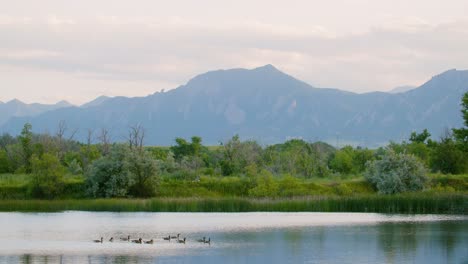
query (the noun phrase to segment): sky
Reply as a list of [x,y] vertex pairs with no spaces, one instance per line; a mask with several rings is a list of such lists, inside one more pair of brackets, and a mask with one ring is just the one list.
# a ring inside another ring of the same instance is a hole
[[152,1],[92,0],[69,1],[58,0],[24,1],[0,0],[0,101],[6,102],[14,98],[27,102],[54,103],[64,99],[74,104],[82,104],[101,95],[116,96],[144,96],[163,89],[168,90],[184,84],[196,75],[212,70],[235,68],[253,68],[271,63],[279,69],[316,87],[338,88],[359,93],[374,91],[387,91],[401,85],[420,85],[435,75],[450,69],[468,69],[468,0],[321,0],[242,0]]

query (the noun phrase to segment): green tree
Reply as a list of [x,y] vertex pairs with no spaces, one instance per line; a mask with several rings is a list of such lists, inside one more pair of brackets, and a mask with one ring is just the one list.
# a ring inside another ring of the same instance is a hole
[[21,144],[23,155],[23,164],[26,172],[29,173],[31,172],[31,165],[30,160],[32,156],[33,152],[32,139],[33,134],[32,133],[32,128],[31,124],[27,123],[26,123],[23,128],[20,135],[18,138]]
[[202,143],[202,141],[201,137],[195,136],[194,135],[191,139],[191,143],[184,139],[179,137],[175,139],[176,143],[176,145],[171,147],[171,150],[174,154],[176,159],[180,161],[183,157],[194,156],[200,156],[203,147],[201,141]]
[[348,146],[347,146],[335,152],[335,153],[330,161],[330,168],[337,172],[345,174],[350,174],[353,170],[353,157],[354,155],[352,147]]
[[373,151],[366,148],[359,148],[359,147],[354,150],[353,161],[353,167],[355,171],[360,173],[361,172],[365,171],[367,162],[368,162],[374,159],[374,153]]
[[449,135],[442,138],[440,142],[434,144],[431,155],[430,164],[432,170],[436,172],[449,173],[454,174],[458,174],[466,172],[468,168],[468,159],[466,153],[463,152],[461,148],[459,148],[454,140]]
[[0,149],[0,173],[6,173],[10,172],[10,166],[8,156],[6,151],[2,149]]
[[54,155],[46,153],[40,157],[33,155],[31,159],[32,173],[32,179],[30,185],[30,192],[33,197],[40,198],[45,198],[49,199],[54,198],[58,196],[62,193],[63,187],[63,178],[65,171],[58,158]]
[[220,163],[223,175],[241,174],[246,172],[245,168],[253,163],[260,164],[262,156],[262,149],[260,145],[255,141],[251,140],[245,141],[241,141],[238,135],[234,135],[227,143],[222,144],[222,159]]
[[453,129],[453,134],[457,141],[461,143],[465,152],[468,152],[468,92],[466,92],[463,97],[462,100],[461,104],[462,110],[461,109],[463,119],[464,121],[464,127],[457,129]]
[[424,128],[423,132],[419,133],[419,134],[413,131],[410,136],[409,140],[414,143],[425,143],[426,140],[430,138],[431,135],[426,128],[425,130]]
[[424,188],[424,184],[427,182],[426,171],[423,165],[415,156],[402,153],[396,153],[392,150],[390,148],[380,160],[375,160],[369,163],[368,167],[364,174],[366,179],[382,194],[392,194],[404,192],[421,190]]
[[133,150],[128,153],[126,165],[129,172],[129,176],[131,179],[132,184],[129,190],[129,194],[135,197],[149,197],[154,196],[156,192],[156,188],[159,181],[159,178],[157,174],[158,169],[156,161],[145,151],[142,152]]

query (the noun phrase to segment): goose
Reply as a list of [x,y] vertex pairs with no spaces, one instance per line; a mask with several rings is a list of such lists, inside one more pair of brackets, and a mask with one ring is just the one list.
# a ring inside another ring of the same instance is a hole
[[152,239],[148,241],[143,242],[146,244],[153,244],[154,242],[154,240]]
[[208,240],[205,240],[204,243],[211,245],[211,240],[209,237]]
[[112,236],[109,240],[109,242],[113,242],[114,240],[114,238]]
[[181,233],[177,234],[177,236],[170,236],[171,239],[177,239],[178,241],[180,234]]
[[177,241],[178,243],[182,243],[185,244],[186,240],[185,236],[183,240],[178,239]]
[[94,243],[103,243],[103,237],[101,237],[100,240],[93,240]]
[[206,241],[206,237],[203,237],[203,239],[198,239],[197,242],[204,243]]
[[137,239],[139,240],[132,240],[133,244],[134,243],[142,244],[142,238]]
[[164,240],[170,241],[171,240],[171,236],[170,235],[166,237],[163,237],[163,241]]
[[130,241],[128,242],[132,241],[130,239],[130,235],[127,236],[129,237],[121,237],[120,240],[123,241]]

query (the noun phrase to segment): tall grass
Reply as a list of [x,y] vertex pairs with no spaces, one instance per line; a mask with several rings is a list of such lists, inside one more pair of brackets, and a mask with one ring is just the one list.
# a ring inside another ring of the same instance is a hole
[[420,193],[416,194],[395,195],[391,196],[374,195],[347,197],[315,197],[288,199],[256,199],[234,198],[168,198],[146,199],[107,199],[85,200],[6,200],[0,201],[0,211],[41,212],[54,212],[71,210],[94,211],[133,212],[141,211],[152,212],[250,212],[254,211],[273,212],[366,212],[389,213],[428,214],[468,214],[468,195],[462,194],[426,194]]

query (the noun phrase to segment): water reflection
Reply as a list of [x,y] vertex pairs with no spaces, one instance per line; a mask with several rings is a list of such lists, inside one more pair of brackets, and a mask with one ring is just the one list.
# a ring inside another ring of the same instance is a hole
[[[468,217],[434,216],[410,216],[367,214],[281,214],[277,213],[229,214],[131,214],[67,212],[55,214],[34,214],[0,213],[0,263],[221,263],[365,263],[468,263]],[[125,242],[95,244],[90,241],[100,236],[118,238],[129,234],[134,238],[141,236],[146,239],[155,238],[155,245],[141,245]],[[162,237],[179,232],[188,238],[186,245],[164,241]],[[210,246],[195,241],[203,236],[210,237],[214,243]]]

